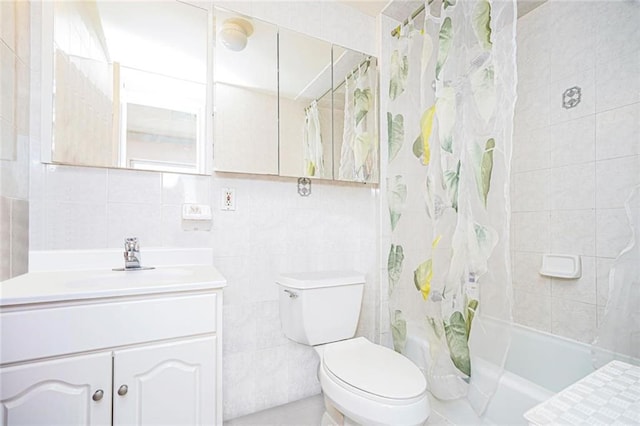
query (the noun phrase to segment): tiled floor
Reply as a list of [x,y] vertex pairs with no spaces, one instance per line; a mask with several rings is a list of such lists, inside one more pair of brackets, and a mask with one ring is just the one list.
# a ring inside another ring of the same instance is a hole
[[322,394],[311,397],[241,417],[229,421],[224,423],[225,426],[307,426],[319,426],[321,418],[324,412],[324,399]]
[[[224,423],[225,426],[319,426],[324,410],[324,400],[321,394],[284,405],[230,420]],[[424,426],[442,426],[451,424],[442,417],[433,411]]]

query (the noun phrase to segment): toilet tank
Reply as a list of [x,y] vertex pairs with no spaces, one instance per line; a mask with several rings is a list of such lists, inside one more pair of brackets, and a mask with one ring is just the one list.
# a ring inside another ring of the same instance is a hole
[[325,271],[318,272],[282,274],[275,280],[279,287],[279,305],[281,322],[284,333],[291,340],[308,345],[317,345],[352,338],[355,334],[359,318],[365,279],[364,275],[357,272],[347,271]]

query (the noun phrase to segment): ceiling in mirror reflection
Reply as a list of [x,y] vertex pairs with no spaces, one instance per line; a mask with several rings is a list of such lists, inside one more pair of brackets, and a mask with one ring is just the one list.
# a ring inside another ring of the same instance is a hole
[[[214,9],[216,34],[215,55],[215,69],[214,78],[216,82],[253,89],[266,93],[277,94],[277,27],[272,24],[239,15],[235,13],[216,8]],[[233,51],[224,46],[218,33],[223,27],[225,20],[242,17],[249,21],[253,27],[253,33],[249,36],[246,47],[239,51]]]
[[[208,123],[206,118],[209,38],[209,10],[179,1],[95,1],[57,1],[53,3],[53,24],[54,32],[53,123],[50,162],[89,166],[181,171],[191,173],[207,173],[210,168],[205,156],[208,150],[206,136]],[[183,122],[189,129],[187,138],[166,126],[179,126]],[[185,121],[174,117],[191,117]]]
[[205,83],[207,67],[206,57],[207,45],[207,14],[197,7],[188,7],[178,2],[144,2],[126,1],[118,2],[97,0],[97,5],[111,62],[118,62],[132,68],[159,73],[187,80]]
[[[286,70],[286,77],[279,80],[279,95],[289,99],[319,99],[329,88],[325,81],[331,81],[331,43],[293,31],[280,28],[272,24],[224,10],[215,8],[216,32],[216,70],[215,81],[250,88],[266,92],[274,92],[278,89],[269,70],[277,66],[275,61],[277,49],[276,36],[280,31],[279,50],[280,71]],[[220,32],[226,21],[235,18],[243,18],[250,22],[253,27],[253,32],[248,38],[246,47],[238,52],[225,47],[220,38]]]

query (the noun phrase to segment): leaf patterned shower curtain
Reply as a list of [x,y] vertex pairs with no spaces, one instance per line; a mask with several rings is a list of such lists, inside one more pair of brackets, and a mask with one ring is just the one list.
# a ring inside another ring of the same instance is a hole
[[388,271],[390,318],[395,349],[403,352],[408,321],[419,322],[426,330],[430,347],[429,369],[426,373],[431,392],[440,399],[452,399],[466,396],[475,410],[482,414],[496,388],[510,342],[509,327],[511,319],[511,284],[509,250],[509,174],[513,117],[516,93],[515,40],[516,9],[514,0],[443,0],[441,4],[428,0],[425,5],[424,22],[420,25],[409,24],[399,29],[399,35],[391,40],[387,108],[388,163],[386,184],[392,239],[388,256]]
[[338,173],[338,179],[361,182],[377,182],[378,159],[377,142],[377,130],[375,113],[376,109],[376,81],[375,60],[368,60],[356,68],[345,80],[345,92],[344,125],[340,162]]
[[303,138],[303,145],[304,151],[303,156],[305,176],[324,176],[324,164],[322,138],[317,101],[313,100],[309,106],[305,110],[305,118]]

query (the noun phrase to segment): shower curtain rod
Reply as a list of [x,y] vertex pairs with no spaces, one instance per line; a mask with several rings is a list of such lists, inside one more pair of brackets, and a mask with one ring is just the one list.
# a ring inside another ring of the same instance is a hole
[[[409,18],[405,19],[403,23],[394,28],[391,32],[391,36],[395,37],[399,35],[401,28],[405,26],[414,19],[421,13],[425,10],[425,4],[423,4],[415,10],[411,15]],[[431,4],[433,0],[432,0],[428,2]]]
[[316,102],[323,98],[325,96],[333,91],[335,91],[345,84],[346,80],[349,76],[353,75],[354,72],[363,65],[371,61],[372,57],[371,55],[368,55],[367,58],[360,63],[351,71],[347,74],[346,78],[341,81],[336,87],[333,87],[324,92],[323,94],[316,98]]

